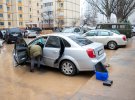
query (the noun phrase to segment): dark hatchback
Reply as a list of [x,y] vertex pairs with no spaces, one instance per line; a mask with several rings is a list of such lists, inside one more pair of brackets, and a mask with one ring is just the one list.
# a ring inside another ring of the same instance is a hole
[[23,36],[22,35],[22,31],[18,28],[9,28],[11,29],[7,29],[5,36],[5,41],[8,43],[12,43],[16,42],[17,38],[22,38]]

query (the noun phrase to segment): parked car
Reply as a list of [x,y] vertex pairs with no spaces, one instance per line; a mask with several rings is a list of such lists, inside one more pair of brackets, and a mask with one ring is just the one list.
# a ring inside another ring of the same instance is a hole
[[100,29],[97,29],[93,30],[86,32],[83,36],[90,40],[95,42],[99,42],[104,44],[105,47],[106,45],[109,49],[113,50],[116,49],[120,46],[126,46],[127,44],[127,40],[125,35],[116,33],[112,31],[108,30]]
[[5,38],[6,30],[0,30],[0,38],[4,40]]
[[38,36],[38,33],[36,31],[32,30],[27,30],[23,33],[24,37],[29,37],[27,38],[31,37],[29,38],[34,38]]
[[122,34],[126,35],[127,38],[131,38],[133,35],[131,31],[132,29],[131,25],[127,23],[105,23],[101,24],[97,24],[96,30],[97,29],[106,29],[113,30],[117,30]]
[[135,35],[135,27],[132,27],[132,33],[134,37]]
[[30,30],[33,30],[39,33],[39,35],[42,31],[42,29],[38,27],[34,27]]
[[68,28],[64,28],[62,32],[63,33],[72,33],[83,34],[84,32],[84,30],[82,28],[78,27],[72,27]]
[[[16,45],[14,49],[14,57],[15,61],[19,64],[21,64],[29,60],[27,59],[29,58],[27,52],[29,46],[39,43],[41,44],[42,43],[44,47],[43,48],[43,57],[41,63],[41,64],[55,68],[59,68],[63,74],[64,73],[66,75],[74,75],[79,71],[94,71],[95,69],[95,65],[99,62],[100,62],[104,63],[106,59],[106,53],[105,53],[103,44],[93,42],[81,36],[74,34],[59,34],[55,33],[57,34],[49,34],[42,36],[39,37],[30,42],[31,43],[26,44],[26,42],[24,41]],[[57,64],[54,64],[55,60],[59,57],[61,45],[59,44],[64,43],[65,47],[64,55],[62,56]]]
[[16,42],[17,38],[22,38],[23,36],[22,35],[22,31],[18,28],[9,28],[11,29],[7,29],[5,36],[5,41],[8,43],[12,43]]
[[0,39],[0,49],[3,45],[4,41]]

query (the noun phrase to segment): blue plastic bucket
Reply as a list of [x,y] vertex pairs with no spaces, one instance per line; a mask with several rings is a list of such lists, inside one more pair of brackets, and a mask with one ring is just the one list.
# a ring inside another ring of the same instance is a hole
[[99,80],[103,81],[108,80],[109,74],[108,76],[108,71],[107,70],[101,62],[99,62],[99,63],[95,65],[95,69],[96,79]]
[[96,71],[96,79],[99,80],[104,81],[108,80],[108,72],[100,72]]

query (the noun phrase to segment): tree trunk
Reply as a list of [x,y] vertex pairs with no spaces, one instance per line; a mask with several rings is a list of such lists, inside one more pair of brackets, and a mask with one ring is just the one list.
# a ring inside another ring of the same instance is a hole
[[111,16],[107,16],[107,23],[110,23],[111,22],[110,17]]

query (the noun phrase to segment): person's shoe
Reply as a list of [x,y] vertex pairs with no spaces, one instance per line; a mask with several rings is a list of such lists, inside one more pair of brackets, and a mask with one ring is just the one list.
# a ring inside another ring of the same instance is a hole
[[109,80],[107,80],[103,82],[103,85],[106,86],[111,86],[113,83],[113,81]]

